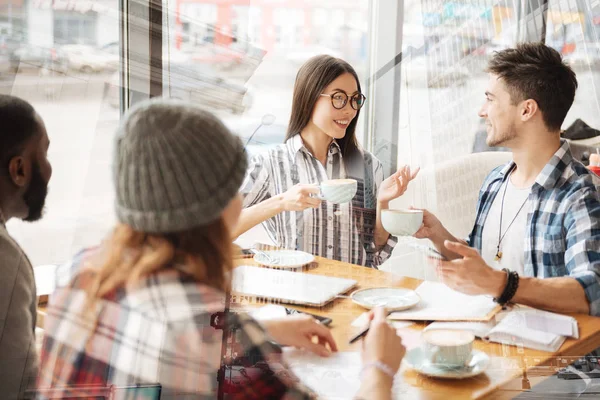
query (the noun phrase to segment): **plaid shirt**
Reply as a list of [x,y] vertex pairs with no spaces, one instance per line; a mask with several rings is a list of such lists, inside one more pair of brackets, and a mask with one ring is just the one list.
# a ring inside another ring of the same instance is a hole
[[[226,399],[303,399],[311,397],[311,392],[300,385],[279,359],[280,348],[272,343],[262,327],[254,320],[243,314],[230,314],[225,327],[235,327],[236,349],[238,356],[247,356],[253,362],[235,376],[241,379],[224,380],[232,374],[219,373],[224,357],[223,348],[231,345],[231,335],[227,335],[227,345],[223,344],[223,328],[213,316],[224,311],[225,295],[221,292],[196,282],[192,277],[173,267],[162,270],[125,287],[119,288],[101,299],[91,311],[83,310],[86,300],[85,290],[89,285],[94,273],[82,267],[95,251],[86,251],[79,254],[67,269],[60,272],[74,277],[67,286],[57,290],[51,298],[45,323],[45,330],[38,387],[43,388],[86,385],[110,385],[121,386],[158,383],[162,386],[161,399],[215,399],[219,390],[218,376]],[[140,391],[133,399],[146,399],[146,393]],[[59,275],[59,282],[66,278]]]
[[376,216],[377,192],[384,178],[382,163],[367,151],[362,151],[363,166],[356,168],[358,176],[349,176],[345,168],[340,148],[336,141],[332,142],[329,148],[325,167],[316,159],[304,145],[299,133],[284,144],[252,158],[241,192],[245,195],[244,202],[245,208],[255,205],[276,195],[286,192],[297,184],[317,184],[329,179],[340,179],[350,177],[358,181],[357,193],[351,203],[343,204],[333,204],[324,200],[318,209],[310,208],[300,212],[290,211],[283,212],[264,222],[263,226],[276,245],[281,248],[302,250],[326,258],[376,268],[388,258],[397,242],[396,238],[390,235],[387,242],[381,249],[377,249],[374,240]]
[[[543,278],[569,276],[575,278],[582,286],[590,303],[590,315],[600,316],[600,194],[598,190],[600,179],[572,157],[568,142],[562,140],[561,146],[541,172],[532,187],[527,203],[528,212],[525,238],[524,259],[524,275]],[[505,166],[494,169],[484,181],[479,197],[475,226],[468,240],[469,244],[481,252],[483,228],[492,204],[503,183],[515,167],[516,163],[512,162]]]

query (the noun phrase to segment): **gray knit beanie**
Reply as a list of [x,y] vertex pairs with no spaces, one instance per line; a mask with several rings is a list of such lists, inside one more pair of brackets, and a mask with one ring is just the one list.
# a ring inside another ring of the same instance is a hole
[[202,109],[179,101],[160,99],[154,99],[137,104],[125,116],[117,135],[114,164],[114,179],[116,191],[116,212],[118,220],[139,231],[151,233],[167,233],[181,231],[214,222],[240,189],[247,165],[246,155],[240,139],[232,134],[216,116]]

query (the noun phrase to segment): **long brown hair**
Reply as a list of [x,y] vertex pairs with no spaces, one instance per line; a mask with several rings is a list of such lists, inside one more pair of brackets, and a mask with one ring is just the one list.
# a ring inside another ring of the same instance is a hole
[[101,248],[96,259],[89,266],[95,274],[87,291],[88,297],[88,307],[93,306],[96,301],[119,287],[133,283],[160,270],[173,267],[193,276],[197,281],[222,291],[228,291],[231,283],[231,272],[233,265],[233,248],[229,231],[221,218],[215,222],[186,231],[169,234],[151,234],[137,231],[127,225],[118,225]]
[[[298,134],[306,127],[310,120],[316,103],[324,89],[337,78],[345,73],[351,73],[356,80],[358,91],[362,92],[358,76],[353,67],[344,60],[327,55],[318,55],[310,59],[302,65],[297,74],[294,87],[292,109],[286,137],[286,141]],[[357,110],[356,116],[347,127],[345,136],[337,141],[341,149],[346,164],[357,156],[361,155],[355,133],[360,110]]]

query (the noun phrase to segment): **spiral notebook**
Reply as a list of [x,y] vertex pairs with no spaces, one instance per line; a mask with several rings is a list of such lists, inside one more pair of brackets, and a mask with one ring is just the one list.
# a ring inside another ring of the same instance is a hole
[[233,270],[232,293],[268,299],[291,304],[298,304],[318,307],[328,303],[338,295],[351,289],[357,284],[356,280],[323,276],[313,274],[250,266],[239,266]]

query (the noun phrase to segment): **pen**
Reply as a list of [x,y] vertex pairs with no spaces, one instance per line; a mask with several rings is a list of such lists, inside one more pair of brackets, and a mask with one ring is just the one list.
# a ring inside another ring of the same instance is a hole
[[[370,322],[369,320],[369,324],[356,334],[349,340],[349,344],[352,344],[360,339],[365,336],[368,332],[370,328]],[[390,316],[389,315],[394,311],[386,310],[386,311],[386,315]]]
[[352,344],[360,339],[365,336],[368,332],[370,327],[370,322],[369,324],[354,336],[349,340],[349,344]]

